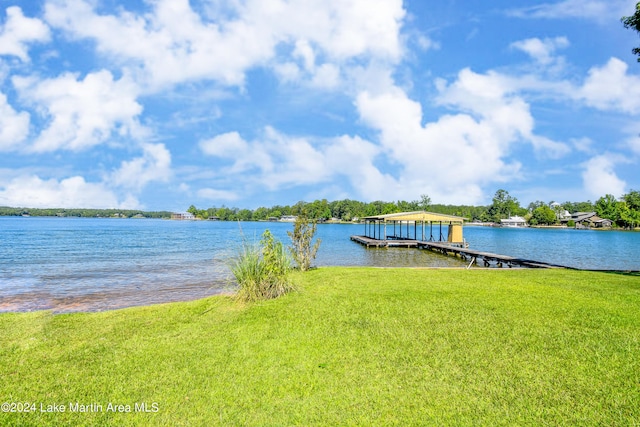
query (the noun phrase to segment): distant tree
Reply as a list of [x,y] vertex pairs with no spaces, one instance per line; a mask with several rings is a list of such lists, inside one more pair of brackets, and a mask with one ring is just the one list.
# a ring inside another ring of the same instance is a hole
[[618,217],[617,201],[614,195],[608,194],[598,199],[595,204],[595,212],[599,217],[609,219],[613,221],[617,221]]
[[534,201],[536,202],[531,202],[528,206],[528,210],[532,212],[536,209],[538,208],[546,205],[546,203],[542,201]]
[[593,203],[591,201],[581,202],[570,202],[568,201],[563,203],[564,208],[572,214],[578,212],[590,212],[595,210]]
[[537,207],[532,214],[532,220],[535,221],[533,224],[545,224],[550,225],[556,223],[557,217],[556,212],[547,205]]
[[419,207],[421,210],[428,211],[430,207],[432,202],[430,197],[425,194],[420,195]]
[[503,189],[498,189],[494,196],[492,205],[488,208],[487,214],[491,221],[498,222],[503,218],[507,218],[512,215],[516,215],[521,214],[522,209],[519,204],[516,198],[509,195],[507,191]]
[[193,214],[195,216],[197,216],[198,212],[198,210],[195,205],[191,205],[187,210],[187,212]]
[[251,221],[252,217],[252,211],[248,209],[241,209],[238,213],[238,220],[243,221]]
[[268,212],[267,208],[263,207],[258,207],[253,213],[253,220],[255,221],[266,220],[268,216]]
[[381,215],[384,211],[387,204],[388,203],[386,203],[382,201],[375,201],[367,204],[365,210],[365,216]]
[[630,192],[622,196],[622,200],[623,200],[626,206],[626,210],[620,213],[621,218],[624,222],[624,226],[627,226],[631,228],[634,228],[640,225],[640,192],[635,190],[631,190]]
[[[636,8],[635,13],[631,16],[627,16],[622,18],[621,20],[625,28],[634,30],[640,34],[640,2],[636,3]],[[640,61],[640,47],[636,47],[632,49],[632,53],[639,56],[637,60],[639,63]]]
[[632,190],[630,192],[622,196],[622,198],[627,204],[629,208],[629,209],[633,210],[640,211],[640,191]]

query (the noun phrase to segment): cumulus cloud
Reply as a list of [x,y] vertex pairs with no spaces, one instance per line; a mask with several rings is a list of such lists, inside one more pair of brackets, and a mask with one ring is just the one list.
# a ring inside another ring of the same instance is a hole
[[28,49],[28,44],[38,42],[46,42],[50,40],[51,35],[48,27],[40,19],[25,17],[20,7],[12,6],[6,9],[7,18],[4,25],[0,27],[0,55],[9,55],[18,57],[24,62],[29,62]]
[[20,94],[21,100],[35,107],[49,123],[44,127],[30,148],[33,152],[49,152],[61,149],[72,150],[81,150],[104,142],[114,135],[132,135],[140,130],[136,118],[142,111],[142,107],[136,100],[137,90],[134,84],[125,76],[117,81],[109,71],[103,70],[95,73],[91,73],[80,79],[75,75],[67,73],[55,78],[41,80],[35,77],[14,77],[13,82]]
[[363,121],[380,132],[380,141],[383,151],[401,169],[396,179],[404,185],[411,188],[413,193],[424,192],[440,200],[451,202],[480,203],[483,199],[482,187],[486,184],[520,179],[520,162],[508,159],[514,145],[529,143],[540,157],[559,158],[571,151],[568,145],[534,133],[535,122],[527,102],[517,94],[512,79],[495,72],[480,74],[464,68],[452,84],[440,79],[436,84],[439,92],[435,102],[451,109],[454,113],[440,116],[437,120],[423,124],[423,113],[421,104],[409,98],[404,91],[396,87],[391,87],[375,95],[365,91],[358,96],[356,106]]
[[365,55],[397,61],[402,53],[399,31],[404,12],[401,0],[353,0],[348,2],[317,0],[298,2],[251,0],[229,4],[235,11],[223,15],[216,20],[208,20],[194,11],[187,0],[161,0],[153,3],[150,13],[138,15],[121,10],[118,15],[100,15],[91,2],[84,0],[56,0],[47,3],[45,11],[46,20],[51,26],[62,29],[74,38],[95,40],[99,52],[122,61],[123,65],[140,69],[151,88],[200,79],[215,80],[225,85],[243,86],[247,69],[272,62],[277,65],[291,61],[277,59],[276,47],[283,44],[292,46],[293,54],[288,58],[300,60],[309,71],[313,71],[316,58],[320,54],[329,62],[339,62]]
[[102,183],[94,183],[86,182],[82,176],[76,176],[60,180],[54,179],[43,179],[36,175],[16,177],[5,183],[0,183],[0,205],[8,206],[42,208],[49,207],[72,208],[124,208],[135,209],[139,207],[139,202],[130,196],[121,202],[117,195]]
[[[202,153],[227,160],[228,166],[220,173],[239,177],[249,171],[258,174],[257,182],[269,189],[298,185],[336,182],[341,177],[346,177],[354,189],[365,199],[383,198],[392,192],[395,197],[411,197],[424,192],[444,202],[459,203],[479,203],[484,200],[483,185],[521,179],[521,164],[509,157],[515,145],[529,144],[541,158],[559,158],[571,152],[570,146],[536,133],[534,120],[529,105],[518,93],[519,88],[512,78],[495,72],[480,74],[464,68],[453,82],[438,81],[436,103],[454,111],[424,125],[422,104],[409,98],[406,92],[377,75],[375,81],[385,83],[360,92],[354,103],[362,123],[380,132],[377,144],[358,137],[343,136],[319,142],[312,139],[286,136],[267,126],[262,137],[249,142],[234,131],[200,142]],[[375,165],[378,158],[384,158],[395,172],[384,173]]]
[[364,92],[359,96],[356,104],[362,118],[366,123],[380,131],[380,141],[384,153],[401,169],[396,179],[404,189],[397,188],[392,191],[406,197],[408,192],[413,194],[426,193],[444,202],[454,201],[477,202],[482,196],[481,185],[491,181],[503,181],[517,174],[518,164],[507,164],[502,159],[504,152],[504,141],[493,138],[491,126],[478,121],[466,114],[441,116],[438,121],[422,125],[422,110],[420,104],[408,98],[405,93],[398,89],[393,92],[376,96]]
[[574,95],[585,102],[589,106],[604,110],[609,110],[620,111],[631,114],[636,114],[640,113],[640,76],[627,74],[628,65],[622,61],[616,58],[611,58],[603,67],[594,67],[590,70],[584,83]]
[[582,175],[584,189],[594,198],[600,197],[604,194],[612,194],[618,197],[625,192],[626,182],[620,179],[615,172],[615,168],[616,164],[625,161],[624,159],[619,156],[610,154],[601,154],[603,155],[594,156],[583,165],[584,169]]
[[127,161],[123,161],[119,169],[113,173],[110,180],[114,185],[139,191],[150,182],[154,181],[167,182],[170,178],[172,174],[171,167],[171,155],[168,149],[162,144],[151,144],[142,144],[143,156]]
[[16,112],[8,102],[6,96],[0,92],[0,151],[8,151],[19,147],[28,135],[29,131],[30,115],[26,112]]
[[504,150],[513,143],[521,139],[532,144],[537,153],[544,157],[559,158],[569,153],[571,149],[567,145],[533,133],[535,122],[530,110],[529,104],[519,95],[511,78],[492,71],[485,74],[479,74],[464,68],[459,74],[457,80],[448,86],[441,80],[438,85],[440,92],[437,101],[441,104],[446,105],[458,110],[466,111],[482,119],[483,124],[489,126],[495,139],[495,149]]
[[266,149],[258,144],[250,144],[241,137],[238,132],[228,132],[230,133],[221,134],[207,140],[201,141],[199,145],[204,154],[233,160],[233,165],[228,171],[232,173],[238,173],[253,169],[258,169],[264,171],[269,171],[273,170],[273,164],[271,158]]
[[[359,194],[367,198],[378,196],[397,184],[391,176],[382,173],[373,164],[375,158],[379,153],[379,149],[372,143],[357,137],[344,136],[314,141],[308,138],[285,135],[268,126],[264,131],[262,137],[252,141],[246,141],[236,132],[225,133],[200,143],[200,147],[204,154],[228,160],[232,164],[220,171],[219,176],[228,176],[235,183],[247,183],[251,186],[272,190],[312,184],[325,183],[344,177]],[[207,191],[203,194],[217,196],[219,189],[212,192]],[[252,170],[253,174],[247,174],[246,170]]]

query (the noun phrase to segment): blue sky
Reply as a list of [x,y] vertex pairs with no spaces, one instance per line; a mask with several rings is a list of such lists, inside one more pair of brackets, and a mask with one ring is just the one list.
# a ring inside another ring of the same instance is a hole
[[83,207],[185,210],[189,205],[252,208],[320,199],[415,200],[427,193],[435,204],[488,204],[498,188],[506,189],[524,205],[534,201],[592,201],[608,193],[619,196],[640,186],[640,67],[630,49],[640,44],[638,34],[623,28],[619,18],[633,13],[636,0],[474,1],[448,0],[171,0],[142,1],[88,0],[0,1],[0,205],[34,207]]

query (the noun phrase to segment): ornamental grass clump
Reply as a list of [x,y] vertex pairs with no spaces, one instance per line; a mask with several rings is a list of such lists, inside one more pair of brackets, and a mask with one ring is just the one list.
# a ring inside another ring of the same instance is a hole
[[282,243],[274,238],[270,231],[266,229],[259,244],[244,242],[241,250],[231,267],[232,272],[238,284],[239,288],[237,295],[240,300],[251,301],[276,298],[294,289],[289,276],[291,268],[291,262]]

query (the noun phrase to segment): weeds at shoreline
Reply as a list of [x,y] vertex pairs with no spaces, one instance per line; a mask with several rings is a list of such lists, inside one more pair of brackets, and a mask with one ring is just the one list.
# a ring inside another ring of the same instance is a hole
[[244,241],[241,250],[232,263],[231,270],[239,286],[237,297],[243,301],[252,301],[276,298],[294,289],[289,274],[291,267],[291,262],[282,243],[274,238],[270,231],[266,229],[259,244]]

